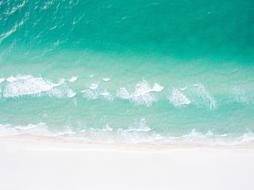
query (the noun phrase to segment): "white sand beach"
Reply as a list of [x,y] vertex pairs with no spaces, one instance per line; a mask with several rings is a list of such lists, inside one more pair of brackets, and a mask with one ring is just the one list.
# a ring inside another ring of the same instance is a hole
[[0,190],[97,190],[101,189],[114,190],[185,190],[189,189],[196,190],[254,190],[254,151],[253,147],[176,147],[172,146],[160,148],[156,146],[130,145],[111,145],[89,144],[59,141],[37,138],[13,137],[8,138],[0,137]]

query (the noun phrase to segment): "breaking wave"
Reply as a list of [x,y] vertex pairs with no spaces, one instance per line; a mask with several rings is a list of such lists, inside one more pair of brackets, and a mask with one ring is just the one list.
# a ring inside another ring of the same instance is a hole
[[215,134],[210,131],[203,133],[193,129],[188,133],[180,135],[166,134],[161,134],[148,127],[146,123],[145,119],[141,119],[139,122],[130,127],[125,129],[123,128],[114,129],[107,124],[102,128],[88,128],[80,130],[73,130],[71,127],[67,126],[61,131],[53,131],[48,127],[46,123],[43,123],[23,125],[13,126],[9,124],[0,124],[0,137],[8,137],[20,135],[26,135],[50,137],[58,138],[68,140],[80,140],[84,142],[95,143],[112,143],[135,144],[165,145],[207,145],[211,146],[222,145],[228,146],[243,145],[254,145],[254,133],[248,130],[246,133],[238,135],[232,134]]
[[3,83],[2,88],[2,96],[5,98],[17,97],[30,95],[35,96],[41,96],[45,95],[57,97],[72,97],[76,95],[76,93],[72,90],[71,89],[64,85],[64,80],[60,80],[58,83],[54,83],[48,80],[46,80],[40,77],[36,77],[29,75],[20,75],[16,76],[11,76],[5,79],[1,79],[1,83]]
[[[168,88],[157,83],[151,84],[145,80],[136,83],[133,89],[124,87],[113,88],[107,87],[100,82],[92,82],[86,89],[82,89],[85,85],[80,84],[76,75],[66,79],[62,78],[57,80],[57,82],[37,76],[27,75],[18,75],[14,76],[10,76],[5,78],[0,78],[0,98],[10,98],[28,96],[37,96],[35,97],[45,96],[61,98],[72,98],[81,95],[81,97],[91,100],[95,100],[97,99],[110,101],[111,102],[116,99],[126,100],[137,105],[151,107],[155,102],[167,100],[170,104],[177,108],[185,107],[191,105],[193,105],[200,108],[205,107],[212,111],[213,110],[217,109],[218,105],[230,103],[240,103],[248,105],[254,103],[254,97],[252,92],[245,91],[243,88],[235,87],[227,94],[225,94],[225,101],[223,102],[216,100],[215,96],[210,93],[202,83],[197,83],[189,86]],[[101,80],[105,83],[111,84],[110,78],[102,78]],[[79,83],[78,87],[72,88],[74,84]]]
[[[254,43],[253,1],[234,0],[234,2],[218,1],[165,1],[126,1],[44,0],[0,0],[0,123],[9,125],[0,127],[7,132],[12,130],[16,133],[50,134],[100,141],[130,142],[137,143],[147,142],[158,143],[230,143],[252,143],[254,127],[254,66],[253,61]],[[198,11],[186,11],[198,8]]]
[[120,98],[125,99],[127,99],[139,105],[142,105],[151,106],[153,102],[156,102],[157,100],[155,96],[156,91],[157,92],[160,92],[165,88],[157,83],[155,83],[152,87],[148,82],[144,80],[142,81],[137,83],[133,92],[129,93],[125,87],[121,87],[117,92],[117,96]]
[[176,107],[181,107],[181,106],[190,104],[191,102],[181,91],[177,89],[173,89],[171,94],[168,99],[169,99],[170,103],[174,105]]

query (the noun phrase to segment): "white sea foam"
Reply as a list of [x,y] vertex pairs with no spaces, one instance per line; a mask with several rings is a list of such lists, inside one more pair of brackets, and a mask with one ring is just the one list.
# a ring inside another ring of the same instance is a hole
[[203,142],[204,143],[212,140],[213,142],[213,139],[208,137],[212,137],[215,135],[210,131],[209,131],[205,134],[202,133],[197,131],[196,129],[192,129],[190,133],[188,134],[177,137],[174,138],[178,138],[178,141],[188,143],[199,143]]
[[127,90],[126,88],[120,88],[117,92],[117,96],[123,99],[129,99],[130,98],[130,94]]
[[199,83],[198,84],[194,84],[193,86],[195,89],[197,96],[201,99],[204,104],[208,105],[209,109],[212,110],[216,109],[217,105],[216,101],[213,96],[211,96],[209,92],[206,89],[203,84]]
[[83,89],[85,90],[81,90],[81,93],[84,95],[82,96],[88,99],[93,99],[91,100],[97,99],[99,95],[97,91],[89,89]]
[[5,81],[5,78],[0,78],[0,84]]
[[106,82],[110,81],[110,78],[106,77],[106,78],[101,79]]
[[11,82],[13,82],[17,80],[16,77],[12,76],[11,76],[7,78],[6,81]]
[[244,134],[240,137],[240,141],[244,143],[248,143],[253,142],[254,144],[254,133],[249,131],[250,132],[248,132]]
[[128,99],[133,102],[139,105],[144,105],[149,106],[153,105],[151,104],[156,101],[156,98],[153,92],[158,92],[162,91],[164,87],[161,86],[157,83],[154,84],[152,88],[151,86],[147,81],[143,80],[144,81],[139,82],[136,84],[134,92],[130,93],[128,92],[126,88],[123,87],[118,90],[117,92],[117,96],[123,99]]
[[172,91],[171,95],[168,98],[171,104],[172,104],[176,107],[179,107],[190,104],[192,102],[179,90],[174,88]]
[[105,90],[99,94],[101,96],[108,100],[112,101],[113,100],[113,96],[106,90]]
[[131,101],[135,102],[137,104],[142,104],[148,106],[152,105],[152,103],[156,101],[156,99],[154,95],[149,92],[151,92],[153,91],[150,85],[147,81],[142,81],[138,83],[137,82],[135,89],[135,90],[131,95]]
[[113,128],[111,127],[107,124],[106,124],[104,129],[103,127],[103,131],[113,131]]
[[254,135],[252,132],[248,132],[241,135],[237,135],[219,134],[215,134],[211,131],[209,131],[206,133],[202,133],[197,131],[197,130],[194,129],[188,134],[176,137],[174,141],[171,142],[173,143],[190,144],[194,144],[213,145],[236,145],[253,144],[254,142]]
[[59,86],[65,83],[65,79],[63,78],[61,78],[56,85],[57,86]]
[[76,96],[76,92],[72,91],[74,90],[69,89],[67,90],[66,91],[66,96],[71,98]]
[[7,79],[8,82],[3,91],[3,96],[6,97],[13,97],[27,95],[33,95],[38,94],[52,90],[56,85],[57,84],[52,83],[49,81],[42,79],[44,78],[29,76],[31,75],[27,75],[25,76],[20,76],[14,77],[12,76],[8,78]]
[[153,86],[153,89],[151,89],[155,92],[159,92],[163,90],[164,88],[164,87],[157,83],[156,82]]
[[112,95],[109,93],[107,89],[100,88],[99,83],[92,83],[89,87],[88,89],[85,89],[81,91],[81,92],[85,98],[94,100],[100,98],[101,98],[111,101],[114,99]]
[[125,132],[148,132],[152,130],[152,129],[148,127],[147,123],[145,118],[140,119],[137,123],[136,121],[133,126],[131,126],[128,128],[123,131]]
[[79,77],[73,76],[68,80],[71,84],[72,83],[75,82],[78,78]]
[[236,102],[246,104],[253,104],[254,102],[254,93],[252,92],[248,92],[248,89],[242,88],[244,87],[236,86],[238,87],[234,87],[233,90],[233,98]]
[[7,136],[14,135],[27,134],[31,135],[46,136],[55,136],[57,135],[52,132],[50,132],[46,123],[41,122],[36,124],[20,125],[15,125],[15,126],[8,124],[0,124],[0,136]]
[[29,75],[19,75],[17,76],[11,76],[6,79],[7,83],[3,86],[3,97],[7,98],[12,97],[16,97],[28,95],[32,95],[37,96],[46,95],[59,97],[68,96],[66,97],[71,97],[75,96],[75,92],[65,86],[61,86],[65,83],[64,79],[61,79],[58,83],[54,83],[46,79],[44,79],[40,77],[36,77]]
[[89,89],[94,90],[96,90],[98,88],[99,84],[97,83],[92,83],[89,87]]
[[158,141],[158,136],[160,136],[160,135],[153,133],[151,128],[148,126],[145,118],[141,118],[141,119],[135,122],[134,123],[134,124],[125,129],[117,129],[117,137],[119,137],[115,140],[122,142],[121,143],[133,144],[142,143],[151,143],[154,142],[155,144],[157,139]]
[[84,95],[82,96],[88,99],[97,99],[99,95],[98,90],[97,92],[98,84],[99,83],[92,83],[89,87],[88,89],[81,90],[81,93]]
[[67,126],[60,131],[51,131],[47,124],[42,122],[35,124],[22,125],[0,124],[0,136],[8,136],[24,134],[39,136],[61,137],[65,138],[76,139],[86,141],[98,142],[103,143],[123,143],[130,144],[145,143],[157,145],[165,145],[169,144],[176,145],[207,145],[211,146],[220,145],[228,145],[232,146],[237,145],[254,145],[254,133],[250,131],[241,135],[215,134],[211,131],[205,132],[207,133],[202,133],[194,129],[190,132],[185,134],[179,135],[160,134],[156,132],[147,125],[145,119],[142,119],[126,129],[120,128],[114,129],[107,124],[101,128],[86,128],[78,130],[69,126]]
[[[54,88],[51,90],[46,92],[48,96],[53,97],[62,98],[63,96],[63,94],[61,90],[56,88]],[[43,94],[32,94],[35,95],[40,96]]]

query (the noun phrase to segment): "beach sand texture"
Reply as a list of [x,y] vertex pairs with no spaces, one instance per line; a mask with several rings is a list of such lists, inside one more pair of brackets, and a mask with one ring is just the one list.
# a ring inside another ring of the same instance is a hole
[[254,186],[253,180],[254,174],[254,149],[250,148],[245,148],[223,147],[219,148],[207,147],[173,147],[158,149],[156,150],[151,147],[133,146],[130,147],[117,145],[83,144],[79,143],[63,142],[52,142],[45,140],[22,138],[0,139],[0,189],[5,190],[15,190],[19,189],[34,190],[54,190],[58,189],[63,190],[82,190],[86,189],[93,190],[105,189],[114,190],[124,189],[141,190],[167,190],[171,189],[176,190],[194,189],[219,190],[237,190],[241,189],[248,190],[253,190]]

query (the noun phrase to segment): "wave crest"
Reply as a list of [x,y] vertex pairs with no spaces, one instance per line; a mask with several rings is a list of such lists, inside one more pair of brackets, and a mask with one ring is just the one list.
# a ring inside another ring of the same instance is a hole
[[154,130],[147,125],[145,119],[141,119],[132,126],[128,128],[113,128],[107,124],[101,128],[83,128],[78,130],[69,126],[67,126],[59,131],[52,130],[47,124],[42,122],[37,124],[33,124],[23,125],[14,126],[9,124],[0,124],[0,136],[4,137],[7,136],[13,136],[22,134],[40,136],[45,136],[69,139],[72,140],[81,140],[85,142],[106,143],[115,143],[136,144],[143,143],[147,144],[162,145],[207,145],[211,146],[222,145],[230,146],[241,145],[254,145],[254,132],[248,131],[245,133],[236,135],[232,134],[215,134],[211,131],[204,133],[198,131],[193,128],[190,133],[176,135],[164,134],[159,133]]
[[131,93],[128,92],[126,88],[120,88],[117,92],[117,96],[123,99],[128,99],[132,102],[137,103],[135,104],[142,105],[151,106],[153,102],[156,102],[157,100],[154,94],[152,93],[161,91],[165,88],[157,83],[155,83],[152,87],[148,82],[144,80],[142,81],[137,83],[133,92]]
[[179,90],[174,88],[172,91],[171,95],[168,98],[171,104],[172,104],[176,107],[179,107],[190,104],[192,102]]
[[48,80],[44,79],[40,77],[35,77],[31,75],[20,75],[16,76],[11,76],[2,81],[3,85],[2,96],[5,98],[9,98],[29,95],[38,96],[45,95],[57,97],[73,97],[77,94],[72,90],[64,85],[64,80],[60,80],[58,83],[54,83]]

